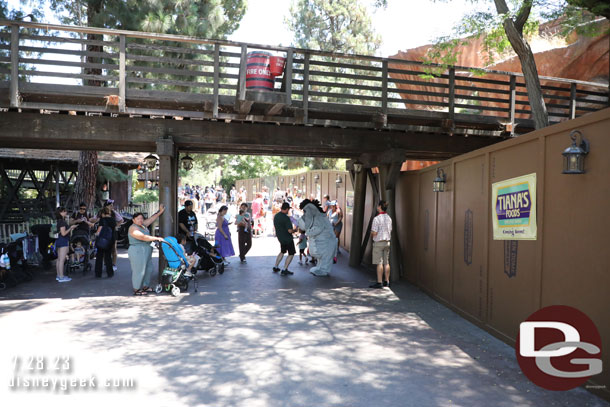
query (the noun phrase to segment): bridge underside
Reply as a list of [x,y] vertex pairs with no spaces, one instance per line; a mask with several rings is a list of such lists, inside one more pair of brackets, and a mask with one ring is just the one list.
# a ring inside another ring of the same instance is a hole
[[434,133],[424,126],[415,126],[410,130],[382,130],[349,128],[228,120],[202,120],[171,117],[121,115],[108,113],[98,116],[69,114],[64,112],[41,114],[41,110],[13,109],[0,113],[0,145],[13,148],[31,148],[110,151],[155,151],[157,139],[171,136],[177,149],[191,152],[240,154],[333,157],[357,157],[364,153],[373,154],[384,154],[393,150],[404,150],[406,159],[444,159],[502,141],[505,137],[498,137]]

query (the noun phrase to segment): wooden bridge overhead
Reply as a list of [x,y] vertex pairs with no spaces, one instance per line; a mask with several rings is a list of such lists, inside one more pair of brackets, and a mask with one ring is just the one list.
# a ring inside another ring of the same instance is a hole
[[[397,149],[405,152],[405,158],[440,159],[467,152],[532,129],[526,92],[521,74],[452,67],[433,77],[422,75],[426,68],[419,62],[201,39],[160,34],[6,21],[0,21],[0,145],[10,147],[88,149],[122,151],[155,151],[157,139],[171,136],[177,149],[200,152],[355,157],[363,153],[381,153]],[[551,121],[557,122],[608,107],[608,85],[555,78],[541,78]],[[262,49],[287,58],[285,74],[276,79],[274,91],[249,90],[245,87],[247,52]]]

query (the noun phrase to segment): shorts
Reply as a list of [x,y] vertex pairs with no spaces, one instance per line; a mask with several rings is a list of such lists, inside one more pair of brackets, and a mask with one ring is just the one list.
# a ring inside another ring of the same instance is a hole
[[390,241],[380,241],[376,242],[373,242],[372,261],[373,264],[384,264],[389,265],[390,253]]
[[285,253],[288,252],[288,255],[295,255],[296,253],[296,251],[295,246],[293,241],[289,242],[291,243],[284,243],[280,242],[281,246],[281,253]]
[[299,248],[300,255],[301,254],[303,254],[304,256],[306,249],[306,248]]
[[333,228],[334,232],[340,234],[342,230],[343,224],[344,223],[340,222],[339,223],[333,226]]

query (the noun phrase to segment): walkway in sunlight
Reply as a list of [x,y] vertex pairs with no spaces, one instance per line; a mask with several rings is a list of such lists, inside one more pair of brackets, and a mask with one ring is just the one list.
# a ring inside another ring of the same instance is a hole
[[[0,293],[0,325],[2,352],[0,359],[0,397],[6,405],[85,406],[89,405],[204,406],[277,407],[380,406],[603,406],[607,404],[580,388],[567,392],[547,392],[536,387],[521,374],[512,348],[467,322],[416,289],[403,283],[386,290],[367,289],[372,272],[347,267],[347,253],[339,255],[339,263],[329,278],[312,277],[307,267],[292,263],[293,276],[281,277],[270,270],[279,245],[272,237],[254,239],[254,247],[247,265],[232,264],[224,275],[200,277],[200,292],[190,292],[174,298],[167,294],[138,297],[131,296],[129,263],[125,251],[121,254],[118,274],[112,279],[95,280],[92,275],[76,276],[71,283],[56,284],[53,272],[40,272],[34,281]],[[24,387],[23,378],[48,378],[47,388],[39,381],[34,389]],[[38,356],[42,358],[44,370],[36,370]],[[72,388],[69,378],[84,379]]]

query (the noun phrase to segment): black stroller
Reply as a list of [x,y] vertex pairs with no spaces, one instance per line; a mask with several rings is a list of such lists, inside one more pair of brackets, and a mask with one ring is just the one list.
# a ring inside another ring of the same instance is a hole
[[[64,263],[64,274],[68,275],[81,270],[84,275],[93,268],[90,263],[90,252],[93,246],[89,232],[77,230],[73,232],[70,241],[69,259]],[[78,254],[80,254],[80,258],[78,258]]]
[[224,274],[224,263],[221,257],[215,252],[215,247],[210,244],[205,237],[199,236],[196,240],[197,244],[194,251],[200,258],[196,266],[195,266],[197,270],[201,270],[210,274],[210,276],[214,276],[217,274]]

